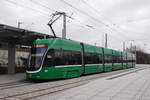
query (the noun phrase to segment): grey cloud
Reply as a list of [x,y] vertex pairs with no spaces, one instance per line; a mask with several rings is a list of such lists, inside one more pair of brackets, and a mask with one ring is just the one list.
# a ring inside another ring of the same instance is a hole
[[[148,37],[150,37],[149,31],[150,31],[149,25],[150,9],[150,1],[148,0],[83,0],[89,4],[99,12],[95,12],[92,8],[89,7],[80,0],[64,0],[81,10],[85,12],[96,19],[96,21],[91,18],[66,5],[60,0],[41,0],[43,1],[32,0],[44,5],[52,9],[59,11],[63,11],[67,12],[70,16],[73,12],[73,16],[71,16],[78,20],[76,20],[66,19],[71,23],[67,23],[67,37],[74,40],[81,41],[91,44],[97,43],[97,45],[102,46],[103,42],[102,43],[104,33],[108,33],[108,45],[110,48],[117,49],[121,49],[122,47],[122,43],[123,41],[140,39]],[[6,24],[16,26],[18,21],[22,21],[24,23],[20,26],[23,28],[31,29],[32,30],[42,32],[49,34],[51,34],[48,26],[46,24],[50,19],[49,15],[54,12],[36,4],[30,0],[9,0],[16,2],[20,4],[23,4],[29,8],[18,6],[10,3],[4,0],[1,0],[0,3],[0,22]],[[61,37],[61,20],[57,23],[55,27],[57,35]],[[139,43],[135,41],[134,44],[140,45],[142,47],[144,42]],[[89,29],[91,28],[86,27],[86,25],[90,25],[91,26],[95,28],[93,29]],[[146,42],[146,46],[150,46],[148,42]],[[101,21],[106,24],[105,25],[99,22]],[[147,18],[147,20],[141,20],[145,18]],[[112,29],[108,28],[109,27],[113,28]],[[117,32],[115,31],[113,30],[117,30]],[[108,25],[108,26],[107,28],[106,25]],[[31,8],[33,9],[28,9]],[[137,21],[140,20],[142,21]]]

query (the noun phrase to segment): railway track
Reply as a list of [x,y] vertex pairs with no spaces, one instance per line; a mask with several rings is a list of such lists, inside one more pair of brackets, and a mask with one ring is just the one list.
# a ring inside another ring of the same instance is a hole
[[4,83],[0,84],[0,87],[9,85],[13,84],[11,85],[16,84],[20,82],[24,82],[26,80],[21,80],[19,81],[12,82]]
[[0,85],[0,90],[8,89],[13,88],[20,87],[28,85],[30,85],[34,84],[27,81],[22,81],[20,82],[13,82],[8,84],[4,84]]
[[[74,81],[64,82],[63,84],[51,86],[52,85],[47,86],[47,87],[35,90],[33,90],[21,93],[9,95],[2,98],[7,100],[8,99],[14,98],[22,100],[28,100],[42,96],[55,93],[66,90],[72,88],[80,86],[84,84],[88,83],[88,82],[98,78],[100,78],[100,75],[102,76],[101,77],[105,77],[110,75],[104,73],[104,75],[101,74],[98,75],[94,77],[92,75],[87,78],[85,77],[87,76],[82,77],[82,80]],[[147,67],[145,68],[132,68],[132,70],[130,69],[132,71],[128,72],[128,74],[136,72],[143,69],[146,69]],[[125,70],[128,71],[128,70],[129,69]],[[127,75],[126,73],[125,75]],[[119,77],[121,77],[120,75]],[[71,80],[73,80],[72,78]],[[16,86],[15,88],[17,88]],[[23,84],[22,85],[23,87]]]
[[89,80],[85,80],[83,81],[79,81],[72,83],[63,84],[58,86],[50,87],[43,89],[32,91],[20,94],[12,95],[14,96],[9,96],[5,98],[2,99],[18,98],[16,99],[26,100],[30,100],[30,99],[42,96],[47,95],[49,94],[58,92],[72,88],[80,86],[84,84],[88,83]]

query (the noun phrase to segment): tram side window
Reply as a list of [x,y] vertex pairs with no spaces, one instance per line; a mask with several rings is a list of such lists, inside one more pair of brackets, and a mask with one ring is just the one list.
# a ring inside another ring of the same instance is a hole
[[122,56],[119,56],[119,63],[122,63],[123,61]]
[[93,64],[92,55],[91,53],[85,53],[84,56],[85,60],[85,64]]
[[125,62],[126,64],[126,56],[123,56],[122,60],[124,64]]
[[126,62],[128,63],[129,62],[129,58],[128,56]]
[[113,55],[113,63],[117,63],[117,57]]
[[46,67],[50,67],[55,66],[54,61],[54,50],[49,50],[46,55],[44,61],[43,66]]
[[76,51],[63,50],[62,49],[61,54],[57,53],[59,54],[55,53],[55,57],[56,61],[55,59],[56,62],[57,67],[59,65],[77,65],[81,64],[81,52],[77,51]]
[[99,59],[99,63],[102,64],[103,57],[102,54],[98,54]]
[[131,56],[130,58],[128,55],[127,60],[128,63],[132,61]]
[[55,62],[54,60],[55,66],[64,65],[65,65],[65,63],[63,59],[62,50],[55,50],[55,58],[54,56]]
[[75,51],[63,51],[63,59],[66,61],[63,61],[67,64],[65,65],[77,65],[81,64],[81,52]]
[[73,61],[74,65],[77,65],[82,63],[81,58],[81,52],[77,52],[77,51],[73,53]]
[[107,63],[112,63],[112,55],[104,55],[104,62]]
[[131,57],[131,62],[133,62],[133,57]]
[[115,56],[114,54],[113,59],[113,63],[121,63],[121,56]]
[[102,62],[102,55],[101,54],[93,53],[84,53],[85,63],[86,64],[101,64]]
[[134,62],[134,59],[132,55],[132,62]]
[[71,62],[71,53],[68,51],[63,50],[62,53],[62,60],[64,64],[62,65],[72,65]]
[[130,62],[130,57],[126,58],[128,59],[128,62]]
[[96,64],[102,64],[102,55],[101,54],[93,53],[92,52],[91,57],[93,62],[91,63]]
[[132,62],[132,57],[133,56],[129,57],[129,62]]
[[77,51],[62,50],[49,50],[45,58],[44,62],[44,66],[47,67],[55,66],[66,65],[79,65],[80,64],[81,66],[81,52]]

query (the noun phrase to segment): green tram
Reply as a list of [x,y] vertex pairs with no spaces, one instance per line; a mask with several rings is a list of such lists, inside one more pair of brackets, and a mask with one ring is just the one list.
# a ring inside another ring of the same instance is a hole
[[29,57],[29,64],[27,68],[26,75],[28,79],[34,79],[41,80],[48,79],[61,79],[77,77],[84,75],[96,73],[106,72],[110,72],[115,70],[119,70],[134,67],[135,65],[136,58],[134,54],[123,52],[118,51],[91,45],[78,42],[70,40],[59,38],[50,38],[48,39],[40,39],[36,40],[33,42],[33,46],[31,50],[31,53]]

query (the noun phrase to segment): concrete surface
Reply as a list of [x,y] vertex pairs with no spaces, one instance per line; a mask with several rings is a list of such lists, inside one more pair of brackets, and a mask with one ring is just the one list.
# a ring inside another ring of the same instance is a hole
[[[133,73],[121,75],[119,74],[128,73],[126,72],[125,72],[109,76],[110,77],[102,77],[98,78],[95,80],[93,80],[86,84],[78,87],[69,89],[64,91],[46,95],[32,99],[35,100],[150,100],[150,67],[149,69],[150,65],[148,65],[147,69],[137,71]],[[58,81],[50,82],[46,82],[38,84],[22,86],[23,87],[12,88],[3,90],[0,90],[0,96],[2,96],[4,97],[8,95],[15,94],[23,92],[30,91],[34,89],[41,88],[47,88],[48,86],[52,86],[59,83],[60,84],[67,81],[72,81],[75,79],[69,79],[71,80]],[[8,83],[13,82],[24,80],[26,79],[26,78],[25,74],[15,74],[13,75],[0,75],[0,84]],[[139,66],[143,66],[144,68],[144,64]],[[79,77],[82,78],[84,77]],[[17,99],[20,100],[22,99]]]
[[14,82],[21,81],[26,79],[26,77],[25,73],[17,73],[19,74],[14,74],[10,75],[6,74],[7,75],[0,75],[0,84],[2,84]]
[[124,76],[116,77],[116,75],[110,77],[97,79],[87,84],[74,88],[61,92],[49,95],[46,95],[42,97],[36,98],[33,100],[150,100],[150,68],[142,70],[136,72],[125,75]]

